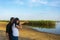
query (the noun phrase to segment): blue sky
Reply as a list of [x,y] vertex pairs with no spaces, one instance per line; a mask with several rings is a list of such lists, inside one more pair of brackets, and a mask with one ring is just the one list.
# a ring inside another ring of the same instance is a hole
[[21,19],[22,20],[60,20],[60,0],[0,0],[0,19],[3,20],[3,19],[8,20],[11,18],[9,17],[17,17]]

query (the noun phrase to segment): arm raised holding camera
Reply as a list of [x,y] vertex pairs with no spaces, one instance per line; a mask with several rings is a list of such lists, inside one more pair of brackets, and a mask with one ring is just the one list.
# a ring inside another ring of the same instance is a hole
[[20,31],[22,29],[22,25],[20,24],[21,25],[16,25],[16,29],[17,27]]

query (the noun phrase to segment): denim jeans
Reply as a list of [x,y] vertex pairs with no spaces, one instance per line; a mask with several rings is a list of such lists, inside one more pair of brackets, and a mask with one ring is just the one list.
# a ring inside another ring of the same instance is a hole
[[18,36],[15,37],[14,35],[12,38],[12,40],[18,40]]

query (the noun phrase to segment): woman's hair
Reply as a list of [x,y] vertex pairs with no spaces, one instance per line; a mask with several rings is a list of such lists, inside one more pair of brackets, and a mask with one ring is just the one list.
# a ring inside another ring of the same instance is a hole
[[13,17],[11,17],[10,20],[11,21],[15,18]]
[[11,17],[10,20],[9,24],[10,22],[10,25],[12,21],[13,24],[12,20],[14,20],[14,17]]
[[19,19],[20,18],[15,18],[14,21],[15,25],[19,25],[20,23],[20,22],[17,23],[18,20],[19,22]]

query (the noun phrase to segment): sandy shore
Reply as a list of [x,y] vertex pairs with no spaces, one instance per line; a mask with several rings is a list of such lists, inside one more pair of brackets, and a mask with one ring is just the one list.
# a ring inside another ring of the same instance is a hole
[[[27,26],[23,26],[22,30],[19,31],[20,34],[19,39],[20,40],[60,40],[60,35],[51,34],[42,32],[39,32],[30,28]],[[8,40],[8,37],[7,39],[5,31],[6,27],[5,26],[7,25],[0,25],[0,40]]]

